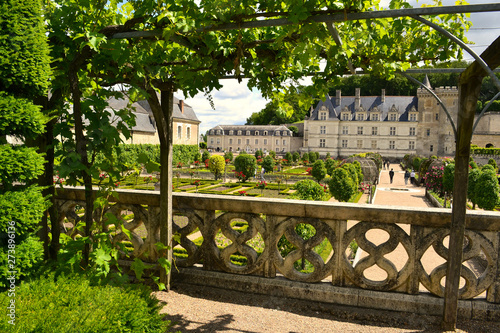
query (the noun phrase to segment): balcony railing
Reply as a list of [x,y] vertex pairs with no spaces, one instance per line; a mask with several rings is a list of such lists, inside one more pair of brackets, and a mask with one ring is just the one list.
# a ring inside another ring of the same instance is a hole
[[[436,305],[436,296],[440,298],[438,309],[442,304],[448,254],[447,244],[451,214],[451,210],[435,208],[410,208],[355,204],[178,193],[174,193],[172,202],[174,212],[173,233],[178,233],[180,242],[172,244],[176,249],[185,249],[185,254],[175,259],[175,266],[185,273],[191,269],[212,274],[232,273],[229,278],[237,282],[239,276],[245,275],[247,284],[250,276],[261,284],[267,281],[295,281],[298,287],[316,288],[319,284],[324,295],[330,291],[358,298],[354,304],[351,298],[337,303],[370,307],[362,299],[364,292],[377,293],[375,298],[385,299],[386,304],[378,308],[402,310],[397,304],[387,304],[387,300],[401,300],[414,296],[413,302]],[[468,301],[458,305],[466,308],[460,316],[481,317],[500,321],[500,216],[499,212],[469,211],[467,216],[459,299]],[[124,225],[131,233],[131,239],[119,231],[113,241],[130,241],[133,247],[133,255],[149,262],[157,260],[155,245],[159,240],[160,228],[166,227],[159,219],[159,192],[145,191],[118,191],[118,199],[107,208],[118,217],[128,215]],[[84,192],[80,189],[58,190],[56,201],[61,223],[66,219],[73,223],[81,217],[74,208],[84,208]],[[313,225],[315,235],[305,240],[295,232],[295,227],[301,223]],[[350,245],[354,240],[366,255],[354,263],[350,257]],[[284,235],[295,249],[283,257],[278,248],[278,242]],[[389,255],[399,247],[404,256],[403,265],[392,262]],[[380,244],[374,244],[369,237],[370,232],[384,233],[387,239]],[[441,259],[431,268],[422,260],[430,255],[437,256]],[[327,256],[317,254],[320,244],[332,246]],[[374,268],[383,271],[385,278],[372,279],[370,273]],[[305,272],[298,264],[304,259],[311,269]],[[240,230],[233,225],[236,220],[246,227]],[[235,256],[245,259],[237,264]]]

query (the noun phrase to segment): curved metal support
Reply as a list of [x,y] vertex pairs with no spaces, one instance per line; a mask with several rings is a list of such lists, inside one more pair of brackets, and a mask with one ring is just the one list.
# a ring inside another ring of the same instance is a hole
[[462,41],[458,38],[438,25],[427,20],[419,16],[413,15],[409,17],[411,17],[431,27],[459,45],[469,53],[478,63],[488,74],[492,79],[496,87],[500,90],[500,81],[489,67],[479,55],[478,55]]
[[425,89],[431,94],[434,96],[434,97],[439,103],[443,109],[447,116],[452,126],[452,127],[454,134],[455,142],[457,139],[457,130],[454,121],[446,107],[442,101],[434,92],[434,91],[426,86],[421,82],[405,73],[398,73],[401,74],[401,75],[418,84]]
[[477,126],[479,122],[479,121],[483,116],[487,110],[492,104],[500,95],[500,92],[498,92],[483,109],[478,117],[475,122],[473,126],[472,134],[473,133],[474,133]]

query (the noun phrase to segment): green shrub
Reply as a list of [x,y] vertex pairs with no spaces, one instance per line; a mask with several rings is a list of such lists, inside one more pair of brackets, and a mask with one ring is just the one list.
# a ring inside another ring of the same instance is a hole
[[297,182],[294,187],[296,191],[292,196],[292,198],[303,200],[307,200],[324,201],[328,199],[328,195],[327,195],[325,187],[309,179],[305,179]]
[[17,241],[15,245],[15,267],[10,267],[11,261],[9,261],[9,254],[13,255],[9,250],[8,246],[0,248],[0,288],[2,289],[8,286],[8,278],[13,275],[8,271],[15,271],[16,281],[20,281],[35,275],[43,262],[43,258],[44,254],[43,249],[43,243],[34,235],[32,235],[22,241],[23,242]]
[[293,162],[298,162],[300,158],[300,154],[298,152],[294,152],[292,156]]
[[224,158],[225,160],[229,160],[229,163],[233,162],[233,153],[229,151],[228,151],[224,153]]
[[309,155],[309,162],[312,164],[314,164],[318,158],[317,157],[316,152],[310,152]]
[[218,155],[214,155],[210,157],[209,162],[209,170],[214,174],[215,180],[217,180],[221,178],[223,173],[224,173],[225,167],[225,160],[223,156]]
[[325,162],[325,166],[327,171],[327,174],[331,176],[333,172],[333,170],[337,167],[338,163],[336,160],[329,158],[327,158]]
[[490,165],[485,165],[489,167],[482,171],[477,181],[475,188],[475,200],[478,206],[479,207],[486,210],[493,210],[499,202],[499,186],[497,178],[495,172],[491,170],[492,166]]
[[346,202],[357,192],[357,185],[352,179],[349,172],[343,168],[338,168],[333,171],[332,176],[330,180],[329,185],[330,192],[335,199],[339,201]]
[[322,160],[318,160],[314,162],[311,172],[311,175],[316,179],[318,183],[325,178],[326,174],[327,174],[327,170],[323,161]]
[[205,163],[205,161],[210,159],[210,155],[211,156],[209,152],[205,150],[204,152],[203,150],[202,157],[202,161],[200,162]]
[[275,164],[274,159],[269,155],[265,157],[262,163],[262,167],[264,168],[266,172],[272,172],[274,168]]
[[254,176],[257,165],[255,157],[251,155],[245,154],[241,154],[235,158],[234,163],[235,169],[235,173],[237,178],[244,182],[250,178]]
[[[7,332],[55,332],[59,333],[70,332],[165,332],[170,322],[163,321],[159,313],[160,305],[158,301],[151,296],[151,291],[143,285],[119,287],[108,286],[93,286],[82,276],[75,275],[70,277],[60,276],[56,279],[52,276],[42,278],[24,283],[16,290],[15,326],[8,323],[7,306],[2,306],[0,312],[3,319],[0,323],[0,331]],[[9,304],[9,293],[5,292],[0,295],[0,304]]]

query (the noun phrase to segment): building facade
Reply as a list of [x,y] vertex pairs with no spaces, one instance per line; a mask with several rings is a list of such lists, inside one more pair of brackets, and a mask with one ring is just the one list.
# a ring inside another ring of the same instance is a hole
[[[253,151],[257,148],[264,150],[285,151],[318,152],[324,156],[328,153],[333,157],[347,157],[353,154],[365,152],[376,152],[387,158],[401,159],[407,154],[426,156],[455,156],[455,138],[451,122],[443,108],[431,93],[423,88],[418,88],[416,96],[386,96],[384,88],[379,96],[361,96],[361,90],[357,88],[354,96],[342,96],[341,91],[337,89],[335,97],[327,96],[314,107],[304,121],[302,130],[303,136],[290,138],[287,142],[293,143],[290,147],[283,145],[274,145],[276,140],[262,141],[264,137],[268,138],[271,132],[284,133],[285,126],[270,126],[263,137],[265,126],[216,126],[208,132],[208,147],[217,150],[242,150]],[[481,117],[471,142],[481,147],[500,147],[500,112],[490,112]],[[442,87],[433,89],[427,77],[424,84],[439,97],[456,125],[458,121],[458,89],[454,87]]]
[[207,138],[207,148],[213,151],[228,151],[235,152],[244,151],[252,153],[259,149],[265,152],[273,151],[278,152],[286,152],[291,151],[292,143],[292,131],[283,125],[218,125],[208,131]]
[[[173,144],[198,145],[200,136],[199,129],[201,121],[199,121],[192,107],[180,100],[174,97],[173,106]],[[143,100],[132,104],[136,121],[136,125],[131,130],[131,138],[124,140],[124,143],[135,144],[160,144],[156,123],[151,108],[146,100]],[[124,109],[129,101],[125,99],[111,99],[109,103],[110,110],[115,109]]]

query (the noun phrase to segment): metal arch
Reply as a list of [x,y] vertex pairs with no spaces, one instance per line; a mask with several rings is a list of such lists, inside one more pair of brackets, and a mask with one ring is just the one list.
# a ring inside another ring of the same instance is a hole
[[448,38],[456,43],[469,53],[488,74],[492,79],[496,87],[500,90],[500,80],[496,77],[494,73],[479,55],[478,55],[462,41],[458,38],[438,25],[427,20],[419,16],[415,15],[411,15],[409,16],[429,26],[442,34]]
[[500,92],[498,92],[483,109],[478,117],[475,122],[473,128],[472,133],[474,133],[477,126],[480,120],[487,110],[492,104],[500,95]]
[[443,109],[451,123],[453,129],[455,141],[457,140],[457,130],[454,121],[446,107],[440,98],[429,88],[421,82],[416,79],[405,73],[400,73],[401,75],[418,84],[425,89],[434,96],[434,97],[439,103]]

